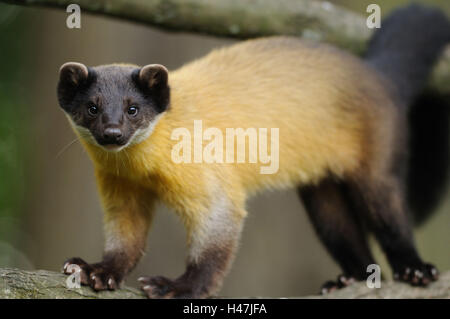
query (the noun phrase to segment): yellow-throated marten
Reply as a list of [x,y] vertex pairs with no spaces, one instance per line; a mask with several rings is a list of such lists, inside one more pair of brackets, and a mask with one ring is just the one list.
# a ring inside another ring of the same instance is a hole
[[[162,277],[145,277],[140,280],[149,298],[206,297],[217,291],[233,259],[246,213],[245,203],[249,196],[267,188],[297,187],[314,226],[323,243],[342,268],[344,275],[324,286],[324,291],[345,286],[354,280],[366,279],[366,267],[374,261],[366,241],[366,228],[374,233],[388,257],[396,278],[417,285],[426,285],[437,278],[436,268],[422,261],[416,250],[407,216],[408,206],[405,199],[408,146],[407,108],[421,89],[434,62],[450,38],[450,25],[445,15],[434,9],[412,6],[391,14],[372,38],[365,61],[330,46],[288,37],[273,37],[247,41],[215,51],[169,74],[165,67],[155,64],[140,67],[133,65],[108,65],[89,68],[82,64],[69,62],[61,67],[58,88],[59,102],[93,161],[105,214],[106,245],[103,260],[91,265],[78,258],[69,259],[63,268],[67,274],[70,263],[82,267],[82,282],[97,290],[115,289],[141,257],[152,218],[154,202],[160,200],[178,213],[187,228],[189,252],[185,274],[173,280]],[[177,141],[172,134],[179,127],[192,132],[195,120],[201,120],[204,128],[217,128],[225,134],[227,128],[279,128],[279,166],[274,174],[261,174],[258,163],[219,163],[175,162],[171,156]]]

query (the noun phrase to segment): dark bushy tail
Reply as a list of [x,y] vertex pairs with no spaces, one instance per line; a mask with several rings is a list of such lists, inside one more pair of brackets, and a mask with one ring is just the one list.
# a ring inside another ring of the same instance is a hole
[[425,7],[414,4],[396,11],[383,21],[380,28],[374,35],[369,44],[366,59],[369,63],[390,79],[397,87],[402,102],[409,106],[415,97],[420,93],[433,66],[446,44],[450,42],[450,23],[444,13],[437,9]]
[[444,13],[434,8],[429,8],[418,5],[413,5],[396,11],[386,19],[370,41],[366,58],[368,62],[383,74],[388,77],[397,88],[399,100],[402,105],[409,108],[409,119],[410,139],[409,143],[410,159],[407,180],[407,190],[408,200],[414,219],[418,223],[423,222],[439,203],[446,188],[449,165],[449,124],[450,96],[443,97],[436,92],[430,92],[420,95],[432,68],[446,44],[450,43],[450,23]]
[[450,95],[446,96],[432,91],[428,91],[420,96],[410,108],[409,116],[410,138],[409,142],[410,158],[407,177],[407,190],[408,202],[411,209],[414,220],[417,224],[423,223],[436,208],[446,191],[449,172],[450,155],[449,151],[450,135]]

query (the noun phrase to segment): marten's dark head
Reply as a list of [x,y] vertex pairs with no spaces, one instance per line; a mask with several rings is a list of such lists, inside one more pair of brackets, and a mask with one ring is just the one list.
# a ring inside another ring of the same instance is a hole
[[69,117],[72,123],[81,136],[89,142],[99,145],[107,150],[118,151],[130,145],[139,143],[149,136],[159,117],[169,106],[170,90],[168,84],[168,71],[164,66],[155,64],[145,66],[141,68],[125,65],[111,65],[89,68],[79,63],[70,62],[63,65],[60,70],[60,77],[57,90],[60,105]]

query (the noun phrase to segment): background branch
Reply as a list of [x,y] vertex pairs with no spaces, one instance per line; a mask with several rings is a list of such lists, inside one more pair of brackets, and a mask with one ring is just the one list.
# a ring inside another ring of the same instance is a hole
[[[78,3],[82,12],[88,12],[140,23],[170,31],[193,32],[222,37],[240,38],[241,39],[273,35],[294,35],[326,42],[355,53],[361,54],[372,32],[367,27],[365,17],[344,9],[325,1],[295,0],[142,0],[0,0],[11,4],[61,8],[65,10],[69,4]],[[448,48],[433,74],[430,86],[442,93],[450,93],[450,48]]]
[[82,12],[88,12],[142,23],[167,30],[189,32],[195,32],[217,36],[239,38],[248,38],[280,34],[295,35],[301,35],[320,39],[347,47],[360,48],[363,41],[369,37],[370,31],[365,25],[365,20],[361,17],[325,1],[294,0],[159,0],[12,0],[1,0],[4,2],[21,5],[34,5],[48,7],[57,7],[65,9],[69,4],[76,3],[80,5]]

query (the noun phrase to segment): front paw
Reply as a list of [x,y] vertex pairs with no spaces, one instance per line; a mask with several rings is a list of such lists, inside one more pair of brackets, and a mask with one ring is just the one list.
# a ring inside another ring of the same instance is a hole
[[346,287],[349,286],[355,282],[356,282],[356,278],[350,277],[343,275],[339,275],[336,281],[328,281],[324,284],[322,285],[320,293],[323,295],[325,295],[332,292]]
[[431,264],[422,264],[417,266],[411,267],[407,266],[401,267],[397,270],[394,271],[394,279],[400,281],[409,283],[414,286],[427,286],[430,282],[438,280],[439,273],[436,267]]
[[80,270],[80,281],[82,285],[87,285],[97,291],[106,290],[114,290],[119,288],[120,281],[120,277],[117,272],[114,271],[112,267],[110,267],[102,262],[94,264],[89,264],[80,258],[75,257],[67,260],[64,264],[63,269],[63,273],[69,275],[75,272],[77,268],[74,265],[78,266]]
[[141,288],[146,294],[150,299],[166,299],[181,298],[185,299],[200,298],[206,297],[199,293],[195,293],[190,285],[182,280],[172,280],[162,276],[156,276],[152,277],[142,277],[137,280],[142,284]]

